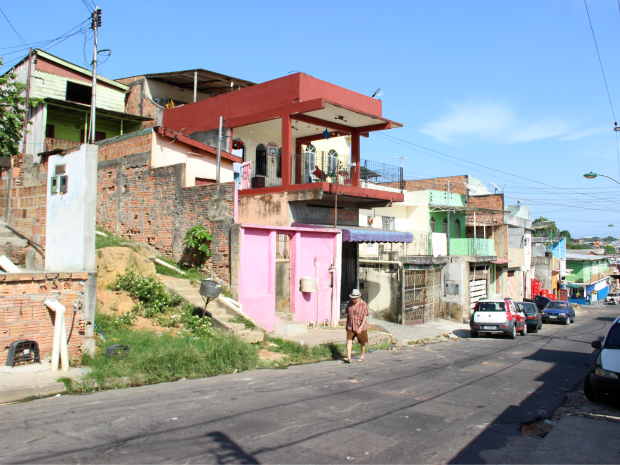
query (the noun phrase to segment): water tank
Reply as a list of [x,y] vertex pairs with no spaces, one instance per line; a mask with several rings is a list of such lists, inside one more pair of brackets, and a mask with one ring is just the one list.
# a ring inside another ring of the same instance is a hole
[[300,288],[301,292],[316,292],[317,288],[316,282],[316,278],[310,277],[302,277],[300,281]]

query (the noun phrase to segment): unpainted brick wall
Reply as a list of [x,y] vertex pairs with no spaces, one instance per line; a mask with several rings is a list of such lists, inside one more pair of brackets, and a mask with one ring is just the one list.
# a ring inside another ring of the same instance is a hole
[[[450,184],[450,192],[468,196],[468,190],[464,183],[468,182],[468,175],[458,175],[460,176],[443,177],[415,180],[405,181],[405,190],[412,191],[427,190],[448,191],[448,181]],[[399,188],[401,186],[393,186]]]
[[[0,275],[0,364],[5,365],[11,342],[19,340],[33,340],[38,343],[41,360],[52,352],[55,313],[48,310],[42,302],[47,299],[57,300],[68,309],[65,316],[67,337],[71,330],[74,304],[79,302],[84,292],[89,275],[85,273],[28,273]],[[68,346],[70,359],[81,359],[86,327],[83,310],[79,307],[75,318],[72,335]]]
[[146,85],[145,80],[145,76],[136,76],[117,80],[119,82],[126,85],[130,85],[135,83],[131,88],[126,97],[125,112],[133,115],[153,118],[153,121],[146,121],[142,123],[142,128],[152,127],[157,125],[157,107],[146,95],[144,87]]
[[[130,134],[113,138],[104,143],[99,145],[98,154],[98,161],[100,162],[117,158],[151,151],[154,137],[153,133],[150,130],[147,134],[137,135],[133,136]],[[110,142],[118,139],[118,141],[110,143]]]
[[99,162],[98,175],[97,224],[105,229],[125,238],[149,244],[156,252],[179,261],[183,254],[183,239],[187,231],[197,224],[203,224],[213,236],[211,244],[212,255],[206,265],[212,274],[230,284],[230,229],[233,223],[234,201],[234,183],[214,184],[185,188],[185,164],[150,169],[150,152]]
[[[45,247],[46,237],[47,174],[47,157],[43,157],[40,164],[32,164],[33,155],[25,155],[21,154],[13,158],[12,179],[10,191],[10,214],[7,224],[17,230],[22,234],[41,246]],[[9,176],[9,169],[5,168],[0,171],[0,220],[4,221],[6,212],[6,201]],[[0,246],[0,255],[4,254],[15,263],[21,264],[25,263],[25,253],[27,248],[16,248],[8,244]],[[43,268],[44,264],[43,255],[36,253],[37,267]]]

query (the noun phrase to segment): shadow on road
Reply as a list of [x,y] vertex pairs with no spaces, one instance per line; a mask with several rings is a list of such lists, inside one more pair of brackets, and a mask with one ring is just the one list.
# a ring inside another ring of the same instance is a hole
[[260,463],[252,455],[248,454],[235,442],[222,432],[213,432],[206,434],[206,437],[212,441],[216,447],[210,451],[210,455],[215,459],[215,463],[222,464],[229,463],[256,464]]

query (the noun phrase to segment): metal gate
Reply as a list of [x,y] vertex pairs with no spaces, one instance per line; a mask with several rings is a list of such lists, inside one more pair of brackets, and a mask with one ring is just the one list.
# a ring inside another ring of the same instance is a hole
[[441,271],[438,269],[430,269],[428,270],[404,270],[404,325],[411,325],[421,324],[427,321],[431,321],[442,316],[441,311]]
[[488,295],[487,288],[487,276],[488,272],[486,267],[478,269],[474,268],[470,268],[470,280],[469,284],[470,296],[470,308],[472,312],[475,307],[476,303],[481,299],[485,299]]

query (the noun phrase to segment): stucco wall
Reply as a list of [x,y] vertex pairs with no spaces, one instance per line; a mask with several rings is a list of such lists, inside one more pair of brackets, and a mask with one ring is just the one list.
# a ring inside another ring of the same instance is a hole
[[369,310],[374,318],[397,323],[402,319],[402,302],[401,283],[399,277],[399,266],[395,264],[377,264],[363,263],[363,259],[360,259],[359,272],[359,280],[362,294],[367,300]]

